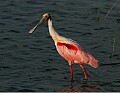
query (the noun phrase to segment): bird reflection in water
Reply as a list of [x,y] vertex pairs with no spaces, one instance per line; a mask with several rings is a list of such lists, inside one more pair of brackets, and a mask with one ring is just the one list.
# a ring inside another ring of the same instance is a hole
[[[88,84],[87,80],[85,80],[82,82],[76,80],[74,80],[72,81],[71,82],[69,85],[69,88],[65,89],[63,89],[55,91],[56,92],[94,92],[96,90],[97,86],[97,84]],[[75,88],[74,85],[74,83],[78,83],[83,85],[78,88]]]

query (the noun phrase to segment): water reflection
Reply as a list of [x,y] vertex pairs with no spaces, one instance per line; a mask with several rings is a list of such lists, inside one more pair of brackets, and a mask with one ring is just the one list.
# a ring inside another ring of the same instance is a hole
[[[80,81],[75,80],[71,81],[71,83],[69,84],[69,88],[65,89],[58,90],[55,92],[94,92],[96,90],[97,86],[97,84],[93,83],[95,84],[88,84],[88,81],[84,80],[82,82]],[[75,85],[73,84],[77,83],[82,84],[79,88],[75,88]]]

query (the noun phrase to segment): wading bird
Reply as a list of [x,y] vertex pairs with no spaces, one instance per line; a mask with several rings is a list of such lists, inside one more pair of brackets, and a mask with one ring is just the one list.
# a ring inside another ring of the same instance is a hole
[[79,64],[80,68],[81,67],[84,74],[85,79],[88,80],[88,77],[85,69],[82,64],[87,64],[95,68],[96,68],[100,65],[98,65],[98,60],[96,60],[93,56],[88,53],[85,52],[79,44],[71,39],[69,39],[59,35],[54,29],[52,23],[51,17],[50,14],[46,13],[42,16],[42,18],[41,19],[35,27],[29,31],[29,33],[33,33],[37,27],[43,23],[44,21],[48,21],[48,27],[50,35],[54,41],[56,48],[59,54],[68,61],[70,68],[70,78],[72,82],[73,78],[73,75],[72,64]]

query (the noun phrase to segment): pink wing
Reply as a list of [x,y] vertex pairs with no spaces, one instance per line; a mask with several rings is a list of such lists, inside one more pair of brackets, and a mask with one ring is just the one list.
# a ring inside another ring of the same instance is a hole
[[70,50],[72,50],[77,51],[79,48],[72,44],[62,43],[63,42],[59,42],[58,41],[57,46],[62,46],[66,47]]
[[95,68],[98,67],[98,64],[96,59],[89,54],[84,52],[82,48],[80,48],[82,47],[78,45],[80,44],[78,44],[74,41],[75,42],[71,41],[69,42],[57,42],[56,48],[57,48],[59,54],[69,62],[69,65],[74,64],[84,64],[82,63],[88,64]]

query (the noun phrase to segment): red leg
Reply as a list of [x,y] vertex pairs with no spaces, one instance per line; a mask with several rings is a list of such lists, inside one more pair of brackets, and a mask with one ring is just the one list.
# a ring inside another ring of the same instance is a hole
[[82,70],[84,74],[85,79],[88,80],[88,77],[85,69],[84,66],[83,66],[80,64],[79,64],[82,69]]
[[73,74],[72,65],[70,65],[70,76],[71,82],[73,79]]

